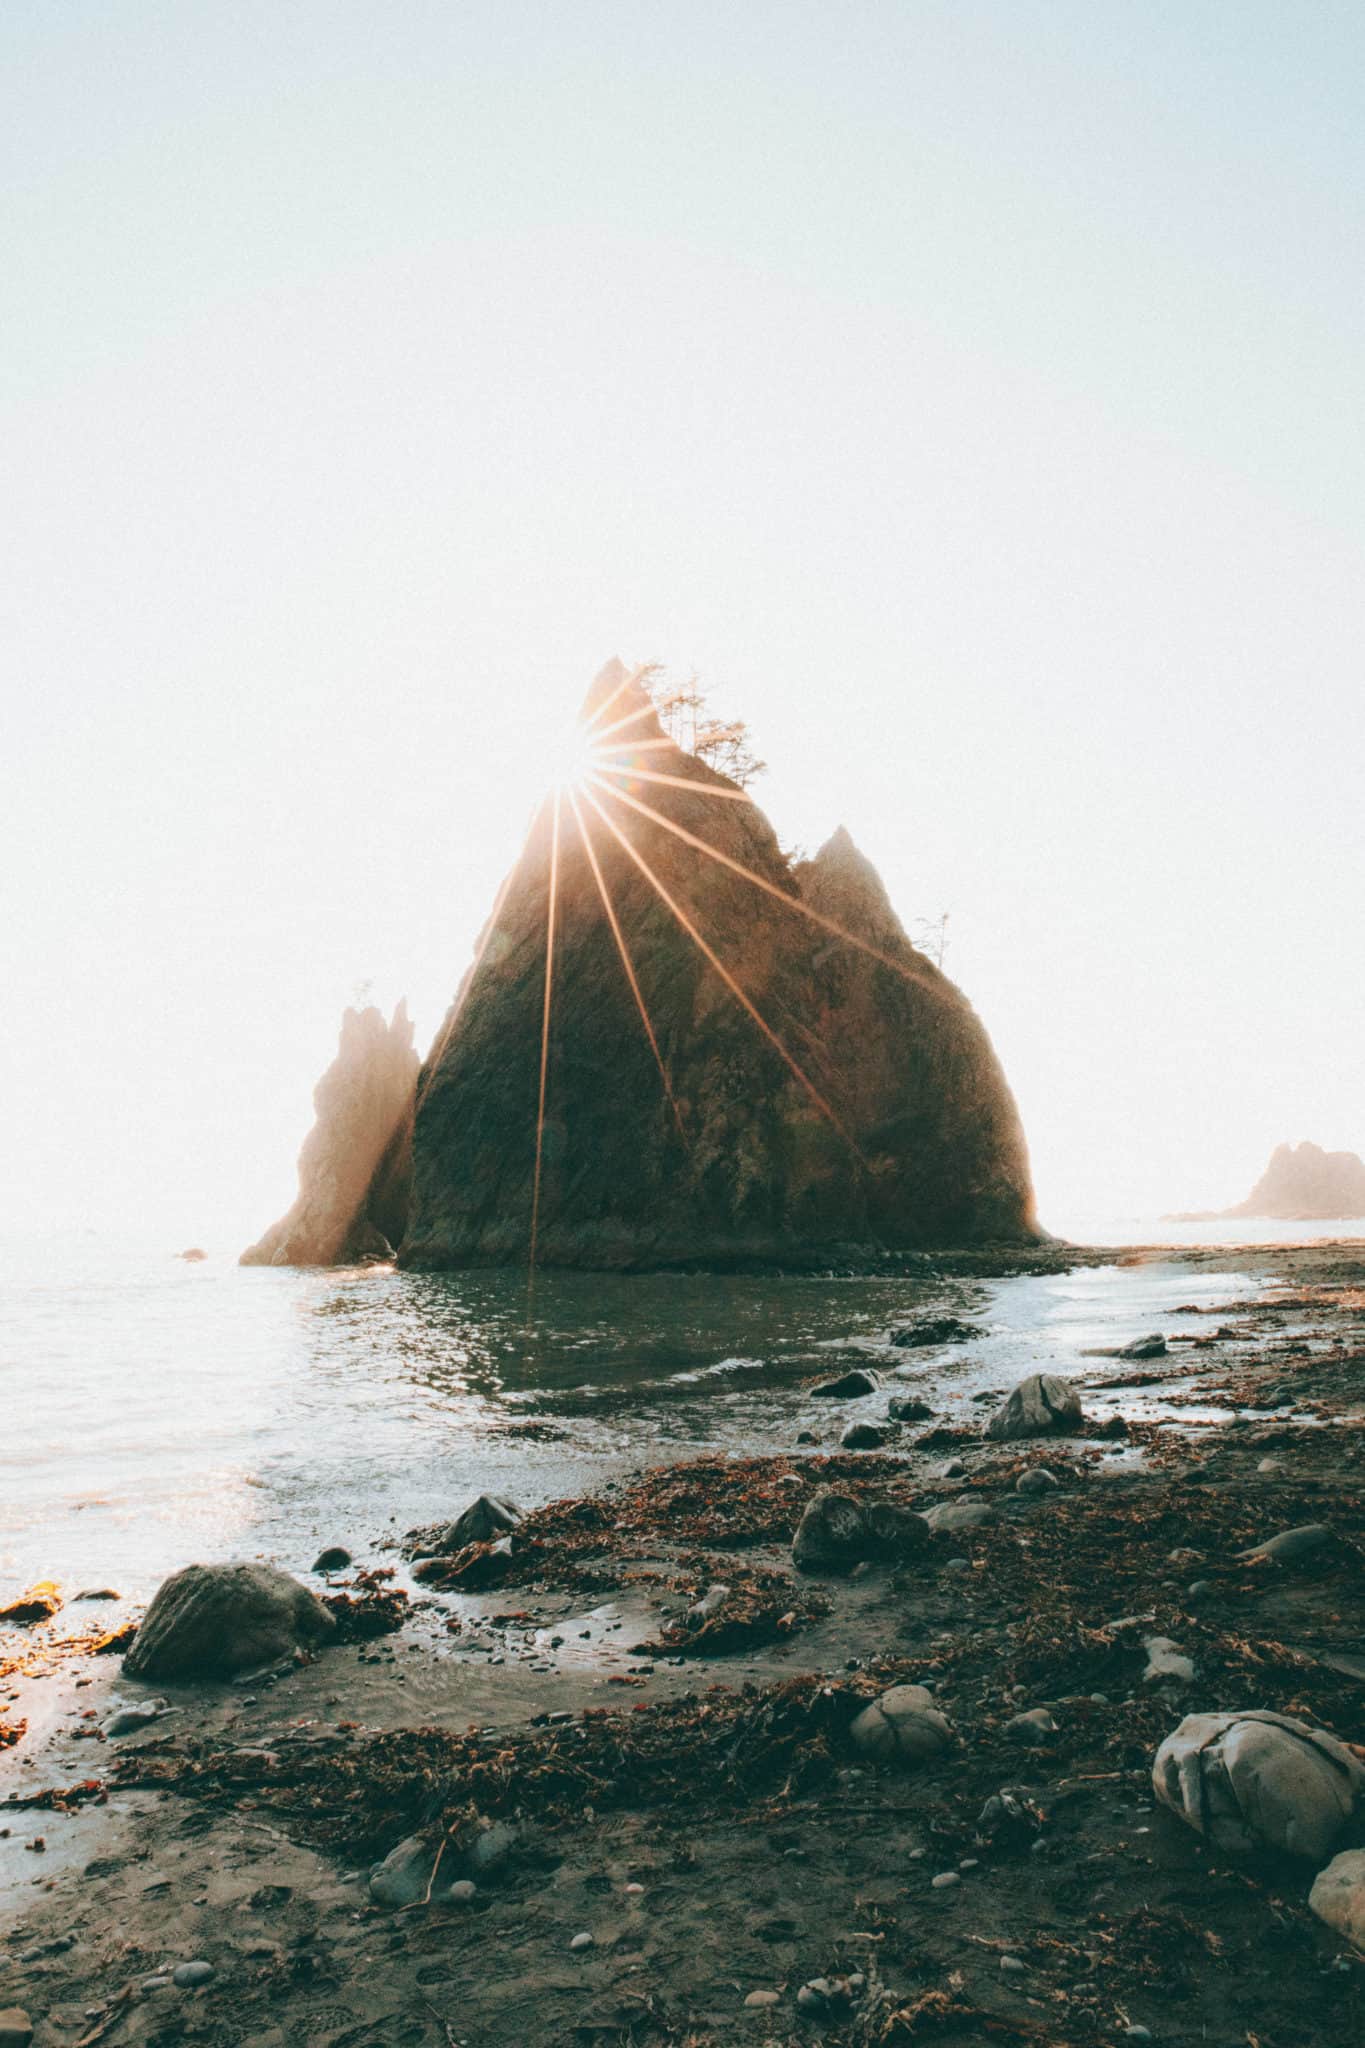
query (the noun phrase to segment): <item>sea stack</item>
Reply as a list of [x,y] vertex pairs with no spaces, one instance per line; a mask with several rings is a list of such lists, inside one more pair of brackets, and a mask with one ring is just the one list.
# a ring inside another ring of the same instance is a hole
[[419,1063],[405,1003],[400,1002],[389,1022],[375,1006],[344,1011],[337,1056],[314,1090],[315,1123],[304,1143],[299,1160],[299,1194],[291,1210],[240,1257],[243,1265],[330,1266],[366,1258],[390,1258],[404,1233],[409,1206],[413,1104]]
[[1365,1217],[1365,1161],[1351,1151],[1328,1152],[1313,1142],[1303,1141],[1297,1147],[1282,1143],[1275,1149],[1263,1176],[1244,1202],[1222,1213],[1229,1218],[1262,1218],[1278,1220],[1337,1220]]
[[[540,1129],[536,1255],[541,1264],[588,1268],[814,1266],[912,1249],[1038,1238],[1026,1148],[1017,1110],[985,1030],[964,996],[908,939],[874,870],[842,829],[810,861],[792,862],[745,790],[667,739],[643,684],[613,662],[597,677],[583,714],[598,745],[597,771],[544,803],[418,1081],[403,1265],[424,1268],[526,1262],[531,1240]],[[547,956],[551,965],[549,1028],[545,1036]],[[538,1121],[543,1053],[545,1117]]]

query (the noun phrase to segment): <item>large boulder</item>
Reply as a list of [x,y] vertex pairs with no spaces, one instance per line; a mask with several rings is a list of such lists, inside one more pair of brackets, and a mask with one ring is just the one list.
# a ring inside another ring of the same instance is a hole
[[994,1440],[1008,1441],[1077,1430],[1083,1421],[1079,1396],[1069,1381],[1056,1375],[1041,1373],[1024,1378],[1011,1392],[1003,1407],[990,1419],[985,1435]]
[[523,1519],[523,1511],[509,1499],[483,1493],[467,1507],[457,1519],[437,1534],[430,1547],[435,1554],[453,1554],[474,1543],[489,1543],[511,1535]]
[[871,1537],[867,1519],[860,1504],[850,1496],[826,1488],[817,1492],[809,1502],[798,1525],[793,1542],[793,1561],[799,1569],[807,1571],[848,1571],[870,1553]]
[[1159,1747],[1153,1766],[1153,1783],[1158,1799],[1226,1853],[1241,1855],[1270,1850],[1321,1863],[1330,1853],[1365,1791],[1365,1766],[1335,1737],[1304,1722],[1265,1710],[1188,1715]]
[[163,1681],[224,1678],[277,1663],[299,1649],[323,1646],[335,1632],[335,1618],[316,1596],[285,1572],[261,1563],[211,1565],[191,1564],[162,1582],[124,1660],[124,1671],[131,1677]]
[[1338,1854],[1316,1877],[1309,1896],[1309,1907],[1316,1915],[1342,1935],[1357,1949],[1365,1949],[1365,1849],[1351,1849]]
[[890,1688],[857,1715],[849,1731],[854,1748],[871,1760],[882,1763],[918,1764],[936,1757],[953,1742],[952,1726],[938,1708],[931,1693],[922,1686],[907,1684]]
[[880,1500],[865,1505],[835,1489],[823,1488],[812,1497],[801,1518],[793,1542],[793,1560],[798,1569],[808,1572],[846,1573],[865,1560],[908,1556],[926,1545],[929,1533],[926,1517]]
[[[544,1264],[597,1269],[771,1263],[812,1267],[896,1250],[1039,1238],[1018,1111],[985,1030],[963,994],[911,943],[874,870],[841,830],[810,861],[794,861],[743,788],[666,736],[644,683],[614,662],[597,677],[584,710],[598,754],[590,784],[545,802],[420,1077],[416,1102],[411,1215],[399,1259],[417,1269],[526,1262],[534,1208]],[[553,1002],[546,1036],[546,962],[553,882]],[[545,1119],[538,1143],[535,1073],[546,1053]]]

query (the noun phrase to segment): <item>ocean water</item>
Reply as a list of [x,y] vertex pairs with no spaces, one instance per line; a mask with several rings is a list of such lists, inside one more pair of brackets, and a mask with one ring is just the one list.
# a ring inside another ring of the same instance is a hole
[[[339,1542],[360,1553],[414,1524],[456,1514],[479,1490],[504,1492],[528,1507],[661,1459],[716,1448],[733,1455],[792,1450],[798,1429],[814,1428],[832,1448],[849,1410],[809,1399],[808,1381],[865,1356],[952,1415],[979,1393],[1041,1368],[1084,1373],[1087,1346],[1120,1343],[1154,1327],[1180,1329],[1182,1305],[1250,1302],[1262,1284],[1251,1275],[1200,1272],[1172,1263],[1100,1266],[1061,1276],[927,1285],[907,1280],[542,1274],[529,1324],[524,1274],[409,1275],[384,1269],[310,1272],[239,1268],[231,1254],[188,1265],[165,1252],[87,1239],[10,1249],[0,1265],[0,1597],[41,1577],[144,1597],[165,1573],[190,1560],[260,1555],[304,1571],[322,1545]],[[896,1350],[887,1340],[899,1323],[943,1309],[981,1322],[982,1341],[945,1350]],[[884,1394],[858,1408],[879,1414]]]

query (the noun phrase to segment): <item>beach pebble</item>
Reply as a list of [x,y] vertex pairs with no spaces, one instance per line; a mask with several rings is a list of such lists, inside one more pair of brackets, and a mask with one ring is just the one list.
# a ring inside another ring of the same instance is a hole
[[931,1405],[916,1395],[893,1396],[888,1403],[888,1415],[891,1420],[899,1422],[913,1422],[929,1419],[934,1415]]
[[472,1880],[463,1879],[455,1881],[444,1896],[453,1905],[467,1905],[473,1902],[477,1895],[478,1887]]
[[966,1472],[965,1462],[959,1457],[951,1457],[939,1468],[936,1476],[942,1479],[949,1479],[961,1476]]
[[958,1871],[947,1871],[935,1875],[931,1881],[931,1888],[938,1889],[946,1889],[959,1885],[962,1880]]
[[1056,1489],[1059,1483],[1054,1474],[1045,1466],[1035,1466],[1021,1473],[1016,1481],[1015,1492],[1027,1495],[1038,1495]]
[[647,1888],[643,1884],[636,1882],[631,1882],[624,1886],[625,1895],[635,1897],[642,1896]]
[[1187,1589],[1187,1597],[1197,1602],[1208,1598],[1216,1589],[1213,1581],[1206,1579],[1200,1579],[1190,1583]]
[[1079,1396],[1069,1380],[1053,1374],[1034,1374],[1021,1381],[1011,1392],[1004,1405],[987,1423],[986,1436],[997,1441],[1007,1441],[1078,1429],[1083,1419]]
[[352,1564],[351,1554],[341,1546],[332,1546],[323,1550],[315,1561],[312,1569],[314,1573],[324,1574],[345,1569]]
[[986,1502],[967,1502],[941,1503],[929,1510],[924,1518],[933,1532],[953,1532],[982,1526],[994,1520],[993,1510]]
[[168,1703],[164,1698],[147,1702],[133,1704],[118,1709],[104,1726],[105,1737],[117,1737],[134,1732],[147,1726],[167,1711]]
[[143,1995],[151,1995],[170,1987],[172,1982],[170,1975],[164,1973],[151,1976],[141,1981],[139,1989]]
[[1168,1349],[1165,1337],[1160,1333],[1153,1333],[1137,1339],[1115,1351],[1114,1355],[1119,1358],[1129,1360],[1143,1360],[1166,1356]]
[[73,1603],[104,1601],[117,1601],[122,1597],[116,1590],[108,1587],[83,1589],[72,1596]]
[[1019,1976],[1026,1973],[1028,1966],[1021,1958],[1011,1955],[1001,1955],[999,1966],[1002,1973],[1008,1976]]
[[28,2048],[33,2038],[33,2024],[26,2011],[18,2007],[0,2008],[0,2048]]
[[804,1483],[802,1475],[793,1471],[778,1475],[775,1484],[788,1489],[799,1489]]
[[1308,1901],[1311,1911],[1345,1938],[1357,1949],[1365,1948],[1365,1849],[1350,1849],[1336,1856],[1316,1877]]
[[1149,2042],[1154,2038],[1149,2028],[1139,2024],[1131,2024],[1124,2028],[1120,2038],[1137,2043]]
[[1203,1553],[1196,1549],[1186,1546],[1174,1548],[1168,1555],[1167,1562],[1177,1566],[1186,1567],[1203,1562]]
[[952,1742],[952,1728],[923,1686],[903,1685],[890,1688],[859,1714],[850,1727],[850,1738],[858,1752],[877,1762],[915,1764],[940,1754]]
[[173,1982],[178,1988],[185,1989],[195,1988],[208,1982],[215,1973],[213,1965],[206,1960],[198,1959],[177,1965],[172,1974]]
[[718,1582],[711,1585],[700,1599],[688,1609],[687,1620],[690,1626],[699,1626],[713,1616],[729,1597],[731,1589],[728,1584]]
[[583,1952],[595,1946],[595,1937],[591,1932],[584,1931],[574,1935],[569,1944],[570,1952]]
[[1339,1740],[1306,1722],[1269,1712],[1247,1711],[1188,1715],[1158,1748],[1153,1767],[1153,1784],[1159,1801],[1225,1852],[1245,1854],[1266,1848],[1323,1864],[1365,1795],[1365,1768]]
[[1027,1746],[1045,1746],[1059,1731],[1055,1719],[1047,1709],[1041,1707],[1023,1711],[1010,1718],[1005,1724],[1005,1733],[1013,1739]]
[[970,1558],[958,1555],[945,1560],[942,1569],[945,1573],[959,1574],[972,1570]]
[[1142,1675],[1142,1684],[1147,1685],[1166,1683],[1182,1685],[1192,1683],[1195,1676],[1194,1661],[1170,1639],[1162,1637],[1145,1638],[1143,1644],[1148,1656],[1147,1666]]
[[1331,1530],[1321,1523],[1300,1526],[1281,1532],[1258,1545],[1238,1553],[1239,1562],[1248,1562],[1266,1559],[1282,1564],[1295,1562],[1321,1548],[1331,1540]]
[[1273,1456],[1267,1456],[1258,1461],[1256,1468],[1258,1474],[1269,1476],[1280,1472],[1283,1468],[1282,1460]]
[[780,1994],[770,1990],[756,1990],[746,1996],[744,2004],[747,2009],[758,2010],[771,2009],[780,2003]]

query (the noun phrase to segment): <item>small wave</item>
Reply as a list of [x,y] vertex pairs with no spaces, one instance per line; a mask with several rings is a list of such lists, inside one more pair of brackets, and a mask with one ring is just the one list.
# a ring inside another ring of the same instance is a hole
[[705,1367],[675,1372],[664,1380],[647,1382],[651,1385],[690,1384],[711,1378],[738,1372],[763,1369],[767,1361],[744,1357],[737,1357],[722,1360]]

